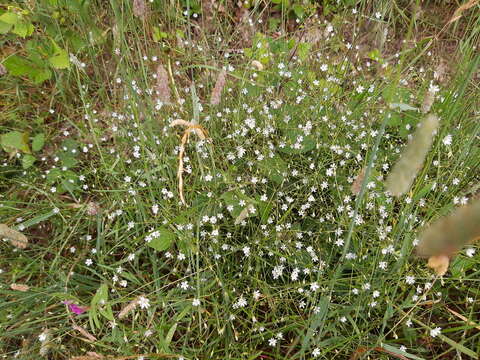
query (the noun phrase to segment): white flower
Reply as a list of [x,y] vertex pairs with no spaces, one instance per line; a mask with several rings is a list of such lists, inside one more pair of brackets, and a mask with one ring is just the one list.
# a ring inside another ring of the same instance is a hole
[[407,276],[405,280],[406,283],[410,285],[413,285],[415,282],[415,277],[413,276]]
[[474,248],[468,248],[466,251],[466,255],[469,257],[473,257],[476,251],[476,249]]
[[192,305],[192,306],[196,306],[195,307],[200,305],[201,301],[200,303],[200,300],[195,298],[194,300],[193,298]]
[[277,343],[277,340],[274,338],[270,338],[268,342],[270,346],[274,347]]
[[435,337],[439,335],[441,333],[441,329],[440,327],[436,327],[436,328],[430,330],[430,335],[431,337]]
[[138,305],[139,303],[140,308],[144,309],[148,309],[146,308],[150,307],[149,299],[145,298],[144,296],[140,296],[138,300]]
[[38,336],[39,341],[42,342],[46,341],[47,337],[47,334],[44,332],[42,333]]
[[312,352],[312,356],[314,357],[318,357],[320,354],[320,350],[319,348],[315,348]]
[[445,136],[442,141],[445,146],[451,145],[452,143],[452,136],[453,135],[449,134]]

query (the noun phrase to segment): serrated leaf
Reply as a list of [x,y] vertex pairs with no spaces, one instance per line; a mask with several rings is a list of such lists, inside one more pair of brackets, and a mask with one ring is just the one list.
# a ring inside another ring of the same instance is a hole
[[27,154],[23,156],[22,161],[22,165],[23,169],[27,169],[33,165],[36,160],[36,159],[33,155]]
[[159,236],[156,236],[152,238],[148,243],[147,241],[147,245],[158,251],[164,251],[168,249],[172,244],[176,237],[176,235],[171,231],[165,228],[161,228],[156,230],[159,234]]
[[25,153],[31,153],[28,143],[28,134],[17,131],[11,131],[11,132],[4,134],[0,138],[0,142],[2,146],[6,152],[10,152],[13,150],[18,150]]
[[36,135],[35,135],[32,141],[32,150],[35,152],[39,151],[43,148],[45,141],[45,135],[44,133],[40,133]]

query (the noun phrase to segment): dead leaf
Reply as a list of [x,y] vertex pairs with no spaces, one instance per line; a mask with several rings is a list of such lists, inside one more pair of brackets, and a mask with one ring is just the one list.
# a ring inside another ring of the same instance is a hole
[[162,64],[159,64],[156,71],[156,82],[155,91],[159,99],[163,104],[167,105],[171,104],[171,91],[169,85],[169,79],[168,72]]
[[143,20],[145,20],[146,16],[148,12],[147,4],[146,4],[145,0],[133,0],[133,14]]
[[12,244],[14,246],[18,248],[24,249],[27,247],[28,243],[28,239],[26,236],[19,232],[10,228],[6,225],[4,224],[0,224],[0,238],[7,238]]
[[351,186],[351,191],[354,195],[358,195],[359,194],[364,180],[365,174],[366,169],[364,168],[363,167],[356,177],[352,185]]
[[236,225],[240,224],[243,220],[247,218],[249,213],[250,212],[256,208],[251,204],[250,204],[244,208],[240,213],[235,220],[234,224]]
[[214,89],[212,91],[210,100],[210,104],[213,105],[217,105],[219,104],[221,100],[221,96],[226,80],[226,70],[222,69],[218,75],[215,85]]
[[446,25],[450,24],[456,21],[462,17],[462,13],[465,11],[478,4],[478,0],[469,0],[468,2],[462,5],[458,8],[455,11],[453,15],[447,23]]
[[29,286],[24,284],[20,284],[12,283],[10,286],[11,289],[17,291],[25,292],[29,290],[30,288]]
[[0,76],[2,76],[6,74],[7,72],[7,71],[6,67],[2,64],[0,64]]
[[433,256],[429,257],[427,265],[428,267],[433,269],[435,273],[439,276],[443,276],[447,272],[450,260],[448,256],[444,255],[439,255],[437,256]]
[[86,213],[91,216],[97,215],[100,211],[101,210],[99,205],[95,202],[90,201],[87,205]]

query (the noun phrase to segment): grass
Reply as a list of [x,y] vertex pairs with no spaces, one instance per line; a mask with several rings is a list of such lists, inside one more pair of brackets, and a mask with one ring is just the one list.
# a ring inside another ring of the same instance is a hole
[[[7,74],[0,78],[2,96],[1,135],[14,131],[28,134],[28,147],[36,135],[44,134],[46,141],[33,155],[36,162],[26,167],[27,150],[4,148],[0,169],[0,221],[28,236],[29,247],[19,250],[6,241],[1,243],[0,347],[3,358],[94,359],[95,354],[114,358],[255,359],[352,359],[369,358],[450,359],[478,358],[480,347],[478,327],[478,258],[473,244],[455,256],[446,275],[438,279],[414,253],[416,235],[423,226],[478,196],[479,169],[478,6],[464,12],[458,21],[444,28],[436,15],[440,10],[447,20],[459,5],[455,3],[383,2],[325,2],[320,18],[306,16],[297,23],[287,8],[275,10],[269,1],[257,1],[245,12],[254,24],[253,38],[241,38],[250,31],[233,3],[218,1],[225,9],[204,9],[200,17],[182,15],[184,11],[198,11],[193,1],[153,1],[144,20],[133,15],[132,1],[41,1],[9,4],[32,11],[35,38],[50,37],[79,59],[66,69],[55,69],[51,79],[37,86],[26,77]],[[428,91],[436,93],[431,111],[440,117],[440,128],[410,191],[397,199],[385,192],[385,180],[411,134],[426,115],[410,107],[421,108]],[[188,207],[181,204],[177,178],[178,156],[183,130],[168,125],[178,118],[199,123],[209,134],[208,141],[192,136],[185,149],[184,193]],[[160,104],[155,89],[158,63],[167,69],[172,105]],[[3,41],[2,59],[25,52],[26,40],[9,33]],[[210,105],[210,95],[222,66],[227,68],[227,80],[219,106]],[[366,168],[360,192],[352,193],[352,182]],[[69,301],[87,310],[78,315],[64,302]],[[9,288],[12,283],[29,285],[25,292]],[[263,71],[251,66],[254,60],[263,63]],[[304,44],[303,39],[320,39],[314,44]],[[446,74],[438,64],[447,62]],[[133,309],[118,318],[128,305]]]

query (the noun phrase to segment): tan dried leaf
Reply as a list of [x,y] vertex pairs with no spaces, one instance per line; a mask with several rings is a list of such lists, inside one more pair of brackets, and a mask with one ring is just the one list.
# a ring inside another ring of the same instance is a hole
[[450,260],[448,256],[444,255],[439,255],[437,256],[433,256],[429,257],[427,265],[428,267],[433,269],[435,273],[439,276],[442,276],[447,272]]
[[25,292],[29,290],[31,288],[27,285],[23,284],[12,283],[10,286],[11,289],[17,291]]
[[251,212],[256,208],[251,204],[250,204],[244,208],[240,213],[235,220],[234,224],[236,225],[240,224],[243,220],[247,218],[250,212]]
[[0,238],[5,238],[9,240],[12,244],[14,246],[18,248],[24,249],[27,247],[28,243],[28,239],[26,236],[19,232],[10,228],[6,225],[4,224],[0,224]]
[[352,185],[351,186],[351,191],[354,195],[358,195],[360,192],[365,175],[366,169],[364,168],[363,167],[356,177]]
[[6,74],[7,72],[7,71],[6,67],[2,64],[0,62],[0,76],[2,76]]
[[156,82],[155,91],[159,99],[163,104],[167,105],[171,104],[171,91],[169,85],[169,76],[167,71],[163,65],[159,64],[156,71]]
[[215,85],[214,89],[212,91],[210,100],[210,104],[213,105],[217,105],[220,103],[221,99],[221,95],[226,82],[226,70],[222,69],[218,75]]
[[148,12],[147,5],[145,1],[146,0],[133,0],[133,14],[137,17],[141,18],[143,20],[145,19]]
[[87,206],[86,213],[91,216],[97,215],[100,211],[101,210],[99,205],[95,202],[90,201],[92,202],[87,203]]

